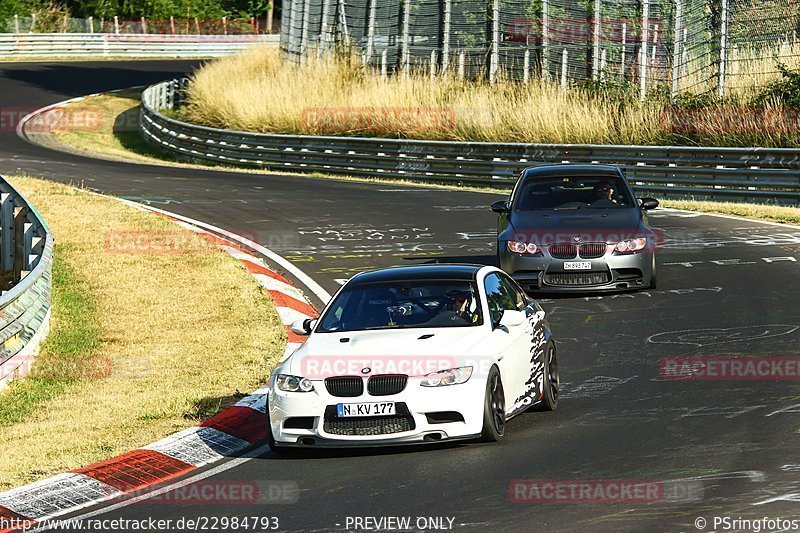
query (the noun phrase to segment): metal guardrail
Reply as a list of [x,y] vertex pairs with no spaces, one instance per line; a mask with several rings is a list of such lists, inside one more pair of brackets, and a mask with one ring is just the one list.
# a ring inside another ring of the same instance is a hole
[[175,108],[182,103],[188,80],[184,78],[152,85],[143,92],[139,128],[145,140],[178,158],[238,166],[254,166],[266,169],[332,173],[358,176],[504,187],[512,186],[520,170],[529,166],[559,163],[603,163],[622,166],[637,192],[668,198],[748,201],[800,206],[800,149],[764,148],[711,148],[701,147],[537,144],[431,141],[396,139],[265,134],[224,130],[190,124],[164,115],[161,111]]
[[50,297],[52,280],[53,236],[38,211],[9,183],[0,176],[0,386],[15,376],[24,377],[30,367],[39,343],[46,333],[49,323]]
[[230,54],[252,45],[261,44],[278,46],[279,35],[176,35],[87,33],[83,34],[57,34],[0,34],[0,57],[21,57],[25,58],[98,56],[115,57],[210,57]]

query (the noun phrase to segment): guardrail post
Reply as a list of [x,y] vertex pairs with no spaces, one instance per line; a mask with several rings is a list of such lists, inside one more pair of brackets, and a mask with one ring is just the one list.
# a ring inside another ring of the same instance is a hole
[[25,221],[27,214],[27,208],[21,206],[13,208],[13,283],[18,283],[22,278],[22,273],[24,269],[25,237]]
[[432,50],[430,56],[430,82],[433,83],[435,82],[436,66],[436,50]]
[[175,25],[174,16],[170,16],[170,29],[171,35],[175,35],[176,31],[175,30]]
[[601,0],[595,0],[594,10],[593,39],[592,66],[592,77],[593,81],[597,81],[599,77],[600,45],[601,21]]
[[222,21],[223,29],[223,34],[226,35],[227,35],[227,17],[225,16],[223,16],[221,20]]
[[683,4],[682,0],[675,0],[676,5],[674,31],[673,53],[672,62],[672,82],[671,93],[673,101],[677,99],[679,91],[679,80],[681,57],[681,29],[683,22],[682,18],[683,8]]
[[728,0],[721,0],[720,40],[719,44],[720,48],[719,55],[718,84],[718,96],[720,99],[724,97],[727,69],[727,54],[728,20]]
[[561,74],[560,85],[562,90],[565,90],[567,86],[567,80],[568,58],[568,51],[565,47],[562,53],[561,70]]
[[120,33],[120,29],[118,16],[114,16],[114,32],[115,34],[119,34]]
[[28,33],[33,33],[36,25],[36,13],[34,12],[32,13],[31,14],[31,25]]
[[647,70],[648,56],[647,52],[648,46],[649,9],[649,0],[643,0],[642,6],[642,30],[641,39],[640,62],[639,70],[640,84],[640,100],[644,101],[647,90]]
[[542,66],[542,77],[546,80],[550,78],[549,61],[549,53],[550,49],[549,44],[549,0],[542,0],[542,54],[541,58]]
[[15,14],[14,17],[14,23],[15,33],[18,34],[20,33],[19,18],[17,14]]
[[385,81],[388,77],[388,67],[387,63],[388,59],[388,50],[384,49],[381,55],[381,76]]
[[143,34],[147,34],[148,33],[146,20],[144,16],[142,16],[141,19],[142,32]]
[[3,272],[11,272],[13,268],[14,223],[14,194],[3,192],[0,196],[0,270]]
[[88,22],[89,32],[90,34],[94,34],[94,32],[93,17],[91,16],[89,17],[88,18]]
[[458,77],[463,80],[465,77],[465,53],[463,51],[459,54]]
[[489,73],[489,78],[491,83],[495,83],[497,79],[499,67],[499,57],[500,23],[499,19],[500,11],[500,0],[493,0],[492,30],[491,51]]
[[452,8],[452,4],[451,0],[444,0],[444,17],[443,32],[442,55],[442,74],[447,74],[449,64],[450,44],[451,22]]

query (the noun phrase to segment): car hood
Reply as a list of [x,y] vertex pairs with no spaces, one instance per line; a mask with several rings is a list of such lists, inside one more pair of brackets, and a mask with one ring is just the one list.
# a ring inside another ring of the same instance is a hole
[[565,238],[580,237],[585,241],[602,240],[612,241],[625,239],[645,230],[639,209],[583,209],[581,210],[566,210],[562,211],[550,210],[519,212],[514,212],[510,218],[510,223],[508,240],[517,240],[547,244],[554,242],[563,242]]
[[305,344],[282,364],[281,372],[306,377],[317,380],[336,375],[360,375],[364,368],[370,368],[370,374],[388,374],[397,373],[413,375],[420,375],[463,365],[475,348],[490,330],[483,326],[431,329],[404,329],[312,334]]

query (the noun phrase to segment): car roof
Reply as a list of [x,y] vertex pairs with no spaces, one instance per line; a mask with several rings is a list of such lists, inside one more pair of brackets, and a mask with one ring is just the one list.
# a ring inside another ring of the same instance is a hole
[[486,265],[464,264],[431,264],[429,265],[419,265],[403,267],[392,267],[361,273],[351,279],[348,285],[356,285],[387,282],[425,280],[457,280],[472,281],[476,279],[478,271]]
[[550,165],[530,167],[525,170],[523,175],[524,179],[541,179],[566,176],[598,176],[621,177],[621,172],[618,167],[609,165],[589,164],[563,164],[559,165]]

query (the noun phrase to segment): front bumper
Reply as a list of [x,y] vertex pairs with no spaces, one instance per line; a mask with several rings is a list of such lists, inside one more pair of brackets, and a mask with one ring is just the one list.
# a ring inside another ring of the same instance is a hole
[[[314,381],[315,390],[308,393],[289,393],[271,388],[268,401],[269,422],[275,443],[280,446],[313,447],[366,447],[424,443],[475,438],[482,432],[485,381],[474,377],[464,384],[433,388],[421,387],[418,379],[410,378],[405,390],[398,394],[387,396],[371,396],[367,392],[357,397],[336,397],[329,394],[323,381]],[[399,420],[377,420],[391,417],[335,418],[335,405],[339,403],[361,403],[366,402],[395,402]],[[366,431],[372,434],[341,434],[340,431]],[[458,414],[463,420],[458,420],[453,414]],[[352,426],[366,426],[357,429]]]
[[[566,260],[554,258],[545,250],[540,255],[528,256],[513,253],[505,247],[505,243],[501,243],[500,262],[502,269],[513,277],[528,292],[554,292],[571,293],[604,292],[648,288],[651,284],[653,272],[652,265],[654,252],[650,250],[629,254],[614,254],[608,251],[603,257],[592,259],[575,258]],[[564,263],[573,261],[587,262],[591,264],[591,270],[565,270]]]

